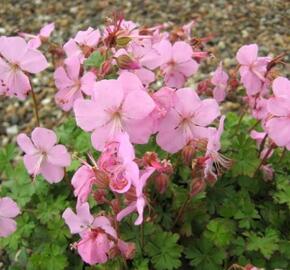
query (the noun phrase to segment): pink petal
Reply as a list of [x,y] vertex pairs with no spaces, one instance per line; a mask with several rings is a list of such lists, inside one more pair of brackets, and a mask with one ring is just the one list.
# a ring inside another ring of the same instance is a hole
[[177,71],[172,71],[170,72],[165,74],[165,85],[171,87],[179,88],[183,86],[186,80],[183,74]]
[[22,150],[27,154],[33,154],[37,151],[33,144],[31,140],[26,134],[22,133],[17,136],[17,143]]
[[42,159],[42,155],[38,154],[31,155],[27,154],[23,157],[24,164],[29,174],[33,174],[34,176],[38,174],[39,174],[40,168],[40,163]]
[[126,71],[122,71],[119,77],[118,76],[118,80],[121,84],[122,88],[124,91],[124,93],[128,93],[132,91],[139,90],[144,90],[144,88],[141,81],[140,80],[137,75],[133,74],[132,72]]
[[162,41],[155,45],[155,47],[158,51],[161,56],[162,62],[163,63],[168,63],[172,58],[172,51],[173,51],[171,43],[168,40],[164,39]]
[[155,80],[155,76],[154,72],[151,71],[144,68],[141,68],[134,71],[134,72],[145,86],[149,85],[151,83]]
[[128,133],[130,137],[131,142],[133,143],[140,144],[144,144],[148,143],[150,135],[152,134],[153,128],[153,123],[154,125],[152,118],[149,116],[141,120],[131,121],[129,121],[125,122],[125,129]]
[[54,77],[55,83],[58,89],[65,89],[65,88],[73,86],[75,82],[68,77],[66,71],[63,66],[61,66],[57,68],[54,73]]
[[175,153],[182,149],[187,143],[189,138],[186,137],[181,128],[176,128],[178,129],[159,130],[159,133],[157,134],[156,141],[159,146],[164,150],[170,153]]
[[74,234],[82,232],[92,224],[94,219],[92,215],[90,213],[90,208],[88,203],[85,203],[77,207],[77,214],[74,213],[71,208],[67,208],[64,212],[62,216],[66,223],[69,227],[72,234]]
[[216,86],[218,87],[214,87],[213,92],[213,96],[214,98],[218,103],[224,101],[225,97],[226,97],[226,93],[224,89],[220,87]]
[[80,60],[78,56],[72,56],[70,57],[65,59],[65,68],[67,72],[68,77],[75,82],[79,79],[80,69],[80,64],[81,64]]
[[36,148],[44,150],[47,152],[48,151],[56,144],[57,140],[56,134],[51,130],[45,128],[41,128],[37,127],[32,131],[31,136],[33,142],[36,147]]
[[238,51],[236,55],[236,59],[238,60],[239,64],[244,65],[250,65],[257,59],[258,55],[258,45],[256,44],[252,44],[248,45],[245,45],[241,47]]
[[179,63],[177,66],[177,70],[184,75],[184,76],[189,77],[197,72],[199,66],[195,60],[191,59],[185,62]]
[[29,48],[34,49],[36,49],[40,47],[41,45],[41,41],[40,37],[36,36],[36,37],[29,40],[28,43]]
[[106,235],[104,234],[100,234],[95,238],[85,238],[81,240],[78,244],[77,248],[82,260],[91,265],[92,265],[99,263],[105,263],[108,259],[107,254],[105,254],[109,251],[110,247],[108,239]]
[[82,91],[87,95],[92,96],[95,88],[96,79],[96,75],[92,72],[87,72],[82,76],[81,81],[81,91]]
[[94,228],[102,228],[105,232],[106,233],[114,238],[117,238],[117,234],[115,230],[111,225],[110,221],[107,217],[103,216],[97,216],[94,220],[92,226]]
[[199,107],[201,103],[200,99],[196,92],[190,88],[183,88],[176,91],[176,97],[174,106],[177,112],[179,112],[179,114],[186,117],[194,113],[197,107]]
[[59,166],[54,165],[46,161],[43,161],[40,168],[40,172],[47,181],[52,184],[53,183],[57,183],[61,181],[63,179],[64,175],[64,168]]
[[106,114],[105,113],[105,112],[101,110],[96,102],[91,100],[87,100],[77,99],[74,104],[74,111],[76,119],[77,125],[86,131],[91,131],[95,129],[95,128],[104,124],[110,119],[110,115]]
[[290,136],[289,138],[290,130],[290,121],[289,117],[280,117],[278,118],[273,118],[268,121],[267,120],[266,126],[269,137],[279,146],[285,146],[289,144],[290,142]]
[[4,198],[0,198],[0,217],[13,218],[20,214],[20,210],[18,206],[17,206],[16,202],[9,197],[2,197]]
[[63,167],[65,167],[69,166],[71,162],[71,158],[65,146],[60,144],[52,147],[47,154],[47,161],[52,164],[55,165]]
[[133,202],[130,204],[125,208],[120,211],[117,215],[117,221],[119,221],[120,222],[123,218],[127,216],[136,210],[136,204],[137,203]]
[[133,119],[134,120],[139,120],[144,118],[150,114],[153,110],[155,106],[155,104],[152,98],[146,92],[142,91],[130,91],[132,92],[128,93],[123,103],[122,108],[122,112],[125,118],[129,120]]
[[63,48],[68,58],[69,57],[76,56],[80,58],[81,62],[82,62],[84,58],[83,54],[81,50],[77,44],[73,39],[70,39],[69,41],[64,44]]
[[246,89],[248,95],[253,95],[258,93],[262,88],[262,81],[252,72],[246,67],[241,67],[240,70],[241,80],[243,84]]
[[11,63],[19,62],[20,59],[22,59],[23,55],[27,52],[28,46],[24,39],[20,37],[2,37],[1,39],[0,54]]
[[91,168],[85,165],[82,165],[75,173],[71,181],[72,185],[74,188],[74,195],[78,197],[78,200],[82,203],[86,202],[89,195],[91,191],[94,179],[95,179],[95,175]]
[[173,59],[176,63],[180,63],[185,62],[191,59],[193,52],[191,46],[187,43],[182,41],[179,41],[175,42],[172,48]]
[[58,91],[54,97],[56,103],[62,110],[67,111],[71,110],[73,107],[75,100],[79,99],[83,99],[83,95],[82,95],[81,91],[77,90],[76,86],[71,87],[73,88],[64,88]]
[[48,67],[48,63],[46,59],[43,54],[39,51],[34,49],[29,48],[23,56],[20,61],[20,66],[23,70],[33,74],[38,73],[42,71]]
[[115,110],[119,108],[122,102],[124,97],[124,93],[122,88],[122,84],[119,81],[115,80],[101,80],[103,81],[99,81],[95,84],[94,97],[99,106],[107,111],[110,110]]
[[6,81],[7,86],[11,92],[19,98],[19,99],[24,100],[27,95],[27,94],[31,88],[29,80],[27,76],[19,69],[15,71],[16,72],[12,71],[10,72]]
[[194,123],[201,126],[206,126],[212,123],[220,114],[219,106],[218,105],[215,99],[206,99],[202,101],[201,104],[196,111],[194,116],[193,118]]
[[138,214],[138,217],[134,223],[136,225],[140,225],[143,221],[143,214],[145,205],[145,201],[143,197],[141,197],[137,199],[136,206]]
[[100,127],[97,127],[93,132],[91,136],[91,141],[93,146],[96,150],[101,151],[103,150],[106,143],[114,138],[119,132],[117,130],[115,134],[113,128],[112,130],[112,125],[108,124]]
[[10,235],[11,234],[16,231],[16,223],[13,219],[2,217],[0,217],[0,237],[6,237]]
[[290,82],[287,78],[283,77],[277,77],[273,82],[273,86],[272,84],[273,91],[275,95],[275,96],[280,97],[278,96],[288,97],[286,98],[290,99]]
[[273,97],[267,100],[267,110],[272,114],[276,116],[286,116],[290,115],[290,98],[289,100],[282,97]]
[[48,38],[54,30],[55,28],[55,24],[53,23],[49,23],[51,24],[48,24],[41,28],[40,32],[40,36],[46,38]]

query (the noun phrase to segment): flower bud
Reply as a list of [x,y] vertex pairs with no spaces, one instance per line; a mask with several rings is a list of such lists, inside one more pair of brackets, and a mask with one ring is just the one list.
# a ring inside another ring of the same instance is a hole
[[155,187],[157,191],[161,194],[162,194],[166,191],[169,181],[169,176],[167,174],[161,173],[157,175],[155,181]]
[[183,159],[184,163],[188,165],[191,162],[196,151],[195,143],[192,141],[190,141],[182,150],[181,154]]
[[116,215],[119,211],[120,213],[120,201],[117,199],[113,199],[111,202],[112,209]]
[[132,58],[125,54],[121,55],[116,58],[117,65],[122,69],[127,69],[132,70],[141,68],[140,67],[140,66],[136,60],[135,62]]
[[102,204],[106,202],[107,201],[106,196],[106,191],[103,189],[99,189],[95,191],[93,195],[94,197],[94,198],[98,204]]
[[130,37],[122,36],[124,37],[119,37],[116,39],[116,43],[118,47],[126,47],[131,40],[131,39]]
[[193,196],[194,196],[203,191],[206,185],[205,184],[204,180],[200,178],[196,178],[192,180],[191,187],[190,195]]

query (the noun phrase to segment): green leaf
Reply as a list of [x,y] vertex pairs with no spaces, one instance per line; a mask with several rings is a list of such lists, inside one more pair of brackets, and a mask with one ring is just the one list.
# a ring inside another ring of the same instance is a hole
[[269,259],[274,252],[279,249],[278,240],[279,242],[279,237],[277,231],[271,228],[267,228],[264,235],[263,235],[259,233],[247,232],[243,234],[248,237],[247,250],[252,251],[260,251],[263,255],[265,258]]
[[224,250],[215,246],[210,242],[206,239],[202,238],[203,239],[197,240],[195,245],[189,246],[185,251],[186,258],[190,260],[190,265],[195,266],[197,270],[198,269],[203,269],[218,270],[222,269],[222,264],[225,258],[226,258],[226,254]]
[[232,240],[235,233],[235,224],[233,221],[225,219],[220,218],[216,218],[218,219],[211,220],[207,226],[207,230],[205,231],[204,235],[208,240],[212,241],[218,246],[224,247],[225,246],[229,245]]
[[161,231],[156,234],[151,236],[149,240],[147,240],[145,247],[145,251],[148,256],[151,257],[151,261],[157,270],[168,270],[177,269],[181,266],[180,255],[181,257],[182,247],[177,244],[180,235]]
[[100,68],[105,59],[106,58],[99,53],[101,52],[96,51],[94,52],[90,55],[88,59],[86,59],[84,63],[85,67],[90,68],[94,68],[92,67],[99,68]]

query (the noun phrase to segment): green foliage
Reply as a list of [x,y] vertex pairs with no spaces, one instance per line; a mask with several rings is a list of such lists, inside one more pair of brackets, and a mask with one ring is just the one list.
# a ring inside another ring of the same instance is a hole
[[178,269],[181,265],[180,257],[181,255],[182,247],[176,243],[178,242],[179,236],[178,234],[174,234],[167,232],[159,232],[151,236],[148,242],[145,247],[145,251],[147,255],[151,258],[151,261],[157,270],[167,270]]
[[92,53],[88,58],[89,59],[86,59],[84,64],[86,68],[100,68],[105,59],[104,56],[101,55],[100,52],[96,51]]
[[[207,187],[204,191],[193,197],[187,196],[192,174],[191,169],[183,164],[179,154],[169,156],[156,145],[153,137],[147,145],[137,145],[136,154],[139,158],[147,151],[156,151],[161,158],[170,158],[175,167],[166,192],[159,195],[154,188],[154,176],[146,191],[149,199],[145,214],[145,223],[141,226],[135,226],[136,214],[129,215],[120,223],[119,230],[122,239],[137,244],[134,259],[127,261],[127,269],[146,270],[205,269],[217,270],[224,269],[235,263],[243,265],[250,263],[266,269],[290,269],[290,186],[289,178],[290,156],[286,153],[279,163],[282,151],[277,150],[271,159],[276,175],[272,182],[265,182],[260,173],[256,171],[260,161],[255,143],[249,136],[249,130],[254,122],[245,116],[241,121],[235,113],[227,113],[226,125],[222,140],[223,153],[234,160],[234,166],[227,172],[211,187]],[[69,245],[79,239],[71,235],[61,216],[65,208],[75,206],[75,201],[70,184],[70,180],[74,172],[80,165],[80,159],[74,159],[64,180],[58,184],[50,185],[40,175],[33,182],[19,157],[19,152],[13,143],[0,150],[0,159],[1,183],[0,196],[10,196],[19,204],[22,213],[17,219],[17,231],[9,237],[0,239],[1,259],[5,266],[9,264],[9,270],[32,269],[30,270],[47,269],[97,270],[125,269],[124,260],[119,256],[102,265],[92,266],[85,265],[75,251],[70,250]],[[57,130],[59,141],[64,144],[79,158],[85,159],[88,152],[97,155],[91,146],[90,135],[77,127],[74,119],[69,117]],[[100,206],[95,206],[93,213],[98,213]]]

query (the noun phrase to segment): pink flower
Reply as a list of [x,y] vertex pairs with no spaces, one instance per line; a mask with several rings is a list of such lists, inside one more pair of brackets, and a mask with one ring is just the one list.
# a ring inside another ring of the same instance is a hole
[[[250,137],[255,140],[256,140],[257,145],[259,148],[261,144],[267,137],[267,133],[265,132],[259,132],[255,130],[252,130],[250,134]],[[263,150],[260,154],[260,159],[263,159],[267,153],[267,158],[270,158],[274,152],[274,150],[271,150],[270,154],[269,152],[268,154],[269,146],[266,140],[264,143],[265,145]]]
[[[0,37],[0,81],[5,87],[6,95],[13,96],[17,96],[19,99],[24,100],[31,89],[29,78],[25,73],[30,73],[35,74],[40,72],[47,68],[48,64],[44,56],[40,51],[30,48],[23,38],[17,37]],[[1,91],[3,92],[3,88]]]
[[171,43],[167,40],[162,40],[158,46],[158,49],[163,59],[163,64],[161,68],[166,77],[164,78],[166,86],[172,87],[179,88],[183,86],[187,78],[196,73],[198,68],[198,64],[192,59],[193,52],[191,46],[184,42],[180,41],[176,42],[172,47]]
[[46,41],[50,36],[53,31],[54,31],[55,27],[54,23],[49,23],[41,28],[39,33],[36,35],[29,34],[25,33],[21,33],[19,34],[20,36],[25,38],[29,38],[28,45],[32,48],[36,49],[40,47],[43,41]]
[[74,105],[74,110],[77,123],[84,131],[93,131],[91,139],[94,147],[98,150],[102,150],[107,142],[115,138],[115,136],[121,132],[128,132],[130,139],[133,143],[146,143],[151,135],[152,125],[151,121],[147,123],[143,121],[151,112],[155,106],[154,102],[150,96],[145,91],[135,90],[140,86],[123,83],[117,80],[103,80],[96,83],[92,100],[85,100],[77,99]]
[[74,56],[65,60],[64,66],[59,67],[55,70],[54,75],[55,83],[59,91],[55,96],[56,103],[65,111],[69,111],[73,106],[73,104],[76,99],[83,98],[83,93],[87,95],[91,95],[94,88],[96,77],[93,72],[87,72],[83,75],[81,75],[81,65],[80,61],[78,57]]
[[109,185],[110,189],[114,192],[120,193],[124,193],[128,191],[131,186],[133,179],[132,175],[138,174],[138,168],[137,164],[133,161],[135,157],[135,154],[133,146],[130,142],[129,137],[127,133],[121,133],[116,136],[114,140],[106,144],[104,149],[98,162],[99,168],[106,172],[109,176],[110,180]]
[[144,171],[139,174],[139,170],[135,172],[134,171],[134,175],[132,175],[133,183],[135,190],[135,199],[125,208],[119,212],[117,216],[117,220],[120,221],[125,217],[135,211],[139,212],[138,213],[138,217],[135,222],[134,224],[136,225],[140,225],[143,221],[143,214],[146,203],[146,200],[143,191],[148,179],[152,174],[155,170],[155,169],[151,167],[147,167]]
[[154,124],[152,133],[156,133],[158,130],[160,123],[164,118],[173,106],[175,98],[175,90],[171,88],[167,87],[164,87],[153,93],[152,97],[156,104],[155,109],[151,112],[150,116],[153,120]]
[[272,116],[266,123],[266,130],[270,137],[278,146],[285,147],[290,151],[290,135],[289,137],[290,131],[290,82],[287,78],[281,77],[277,77],[273,82],[272,88],[273,88],[274,97],[270,98],[268,101],[267,107],[269,112]]
[[215,86],[213,90],[213,96],[217,102],[222,102],[225,98],[226,94],[227,82],[229,77],[228,77],[227,73],[223,70],[222,63],[222,61],[219,66],[215,71],[212,78],[211,79],[211,83]]
[[95,31],[91,26],[87,30],[83,31],[79,31],[75,37],[64,44],[63,48],[67,56],[70,57],[76,56],[80,58],[80,59],[82,63],[85,57],[83,50],[84,49],[93,49],[98,45],[100,38],[100,32],[97,28]]
[[[222,173],[222,169],[229,168],[231,164],[231,160],[230,160],[221,154],[220,155],[219,151],[221,147],[220,141],[224,128],[224,122],[225,116],[222,116],[220,120],[219,127],[218,129],[214,128],[209,128],[208,133],[208,139],[207,148],[205,156],[205,171],[204,169],[205,178],[214,182],[217,180],[217,176]],[[217,170],[217,175],[215,171],[215,170]]]
[[71,181],[72,185],[74,188],[74,194],[77,198],[78,196],[77,205],[82,204],[86,202],[90,193],[91,193],[92,187],[93,185],[96,181],[96,176],[94,171],[93,168],[87,165],[83,165],[77,170],[73,176]]
[[20,210],[17,205],[11,198],[7,197],[2,197],[4,198],[0,198],[0,237],[6,237],[11,234],[16,230],[16,222],[12,219],[15,218],[20,212]]
[[31,134],[31,140],[27,135],[22,133],[17,136],[17,142],[19,146],[25,153],[24,158],[23,156],[25,166],[29,174],[32,174],[34,178],[40,173],[49,183],[56,183],[62,180],[64,176],[64,167],[70,166],[71,159],[69,154],[64,146],[59,144],[55,145],[57,142],[57,137],[53,131],[45,128],[35,128]]
[[66,209],[62,216],[69,227],[72,234],[80,233],[81,239],[76,245],[76,247],[83,261],[91,265],[99,263],[105,263],[108,259],[108,255],[111,248],[115,245],[113,240],[112,242],[112,238],[117,240],[117,234],[115,230],[112,226],[108,218],[104,216],[99,216],[94,218],[90,213],[89,206],[88,202],[83,204],[77,207],[77,215],[69,208]]
[[245,45],[241,47],[238,51],[236,55],[237,60],[241,66],[239,70],[241,78],[242,83],[246,89],[248,95],[254,95],[262,90],[262,86],[265,81],[265,74],[267,70],[267,64],[270,62],[271,58],[267,57],[258,57],[258,44],[251,44],[249,45]]
[[206,137],[207,131],[206,127],[214,121],[220,114],[219,108],[217,102],[213,99],[200,100],[196,92],[189,88],[184,88],[176,91],[176,97],[174,105],[162,120],[159,127],[159,132],[157,136],[157,142],[160,147],[167,152],[174,153],[180,150],[189,142],[193,140]]

